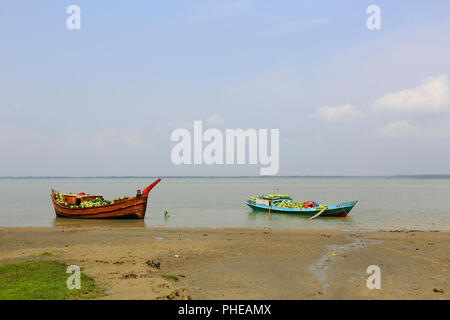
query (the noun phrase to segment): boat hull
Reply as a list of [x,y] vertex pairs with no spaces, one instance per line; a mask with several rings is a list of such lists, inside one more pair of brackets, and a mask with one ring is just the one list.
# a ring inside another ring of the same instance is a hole
[[52,190],[52,194],[51,197],[55,212],[58,217],[74,218],[79,219],[144,219],[146,211],[148,196],[144,195],[137,196],[132,198],[111,204],[97,207],[85,208],[74,208],[66,207],[58,203],[55,198],[55,190]]
[[[261,204],[257,204],[247,200],[246,204],[255,211],[260,211],[274,213],[279,213],[300,215],[307,216],[314,216],[321,211],[314,208],[284,208],[273,206],[270,207],[266,205]],[[352,202],[344,203],[335,206],[331,206],[323,212],[320,216],[323,217],[346,217],[356,204],[357,200]]]

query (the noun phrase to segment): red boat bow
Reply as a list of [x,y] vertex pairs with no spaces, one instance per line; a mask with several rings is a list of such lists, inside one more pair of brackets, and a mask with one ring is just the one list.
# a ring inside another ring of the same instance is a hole
[[143,193],[143,195],[147,196],[150,191],[151,191],[153,187],[157,185],[161,180],[161,178],[158,178],[158,179],[154,181],[154,182],[144,189],[142,193]]

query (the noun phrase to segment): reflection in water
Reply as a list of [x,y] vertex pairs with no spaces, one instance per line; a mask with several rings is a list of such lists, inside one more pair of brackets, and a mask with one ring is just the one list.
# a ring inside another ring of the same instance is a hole
[[305,220],[306,216],[296,215],[292,215],[281,213],[271,212],[270,214],[266,212],[258,211],[252,211],[250,212],[249,213],[249,220],[258,221],[293,221],[292,219],[299,221],[300,220]]
[[80,227],[94,227],[117,228],[142,228],[146,227],[145,221],[138,219],[89,219],[76,219],[70,218],[56,217],[53,221],[53,226],[64,227],[73,227],[77,228]]
[[250,211],[248,214],[248,218],[250,221],[263,222],[268,222],[266,221],[275,222],[281,224],[302,223],[308,223],[308,222],[317,224],[326,221],[334,221],[337,223],[345,223],[350,225],[353,221],[352,217],[322,217],[319,219],[313,220],[309,220],[310,216],[273,212],[269,213],[261,211]]

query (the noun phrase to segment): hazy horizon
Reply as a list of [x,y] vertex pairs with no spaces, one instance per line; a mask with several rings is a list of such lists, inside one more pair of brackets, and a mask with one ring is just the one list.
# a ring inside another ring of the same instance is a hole
[[271,176],[257,175],[253,176],[249,175],[245,176],[228,176],[224,175],[220,176],[208,176],[204,175],[194,176],[165,176],[161,175],[157,176],[0,176],[0,179],[93,179],[97,178],[102,179],[102,178],[119,179],[138,178],[136,179],[153,178],[208,178],[259,178],[266,179],[289,178],[319,178],[317,179],[326,178],[372,178],[407,178],[430,179],[436,178],[437,179],[450,179],[450,174],[418,174],[404,175],[398,174],[400,175],[361,175],[357,176],[347,175],[277,175]]

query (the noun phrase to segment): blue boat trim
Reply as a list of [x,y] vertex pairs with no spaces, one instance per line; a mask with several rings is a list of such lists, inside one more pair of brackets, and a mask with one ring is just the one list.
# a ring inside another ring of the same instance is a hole
[[[285,208],[277,207],[273,205],[269,206],[262,204],[258,204],[253,201],[246,201],[246,204],[251,208],[256,211],[266,211],[283,213],[302,214],[312,215],[316,213],[320,212],[320,210],[313,208]],[[339,215],[344,216],[348,214],[353,208],[356,205],[357,201],[352,201],[350,202],[344,202],[337,205],[330,206],[324,211],[323,216],[332,215]],[[284,199],[278,199],[272,202],[284,201],[289,201],[287,199],[283,200]],[[289,200],[290,201],[294,200]]]

